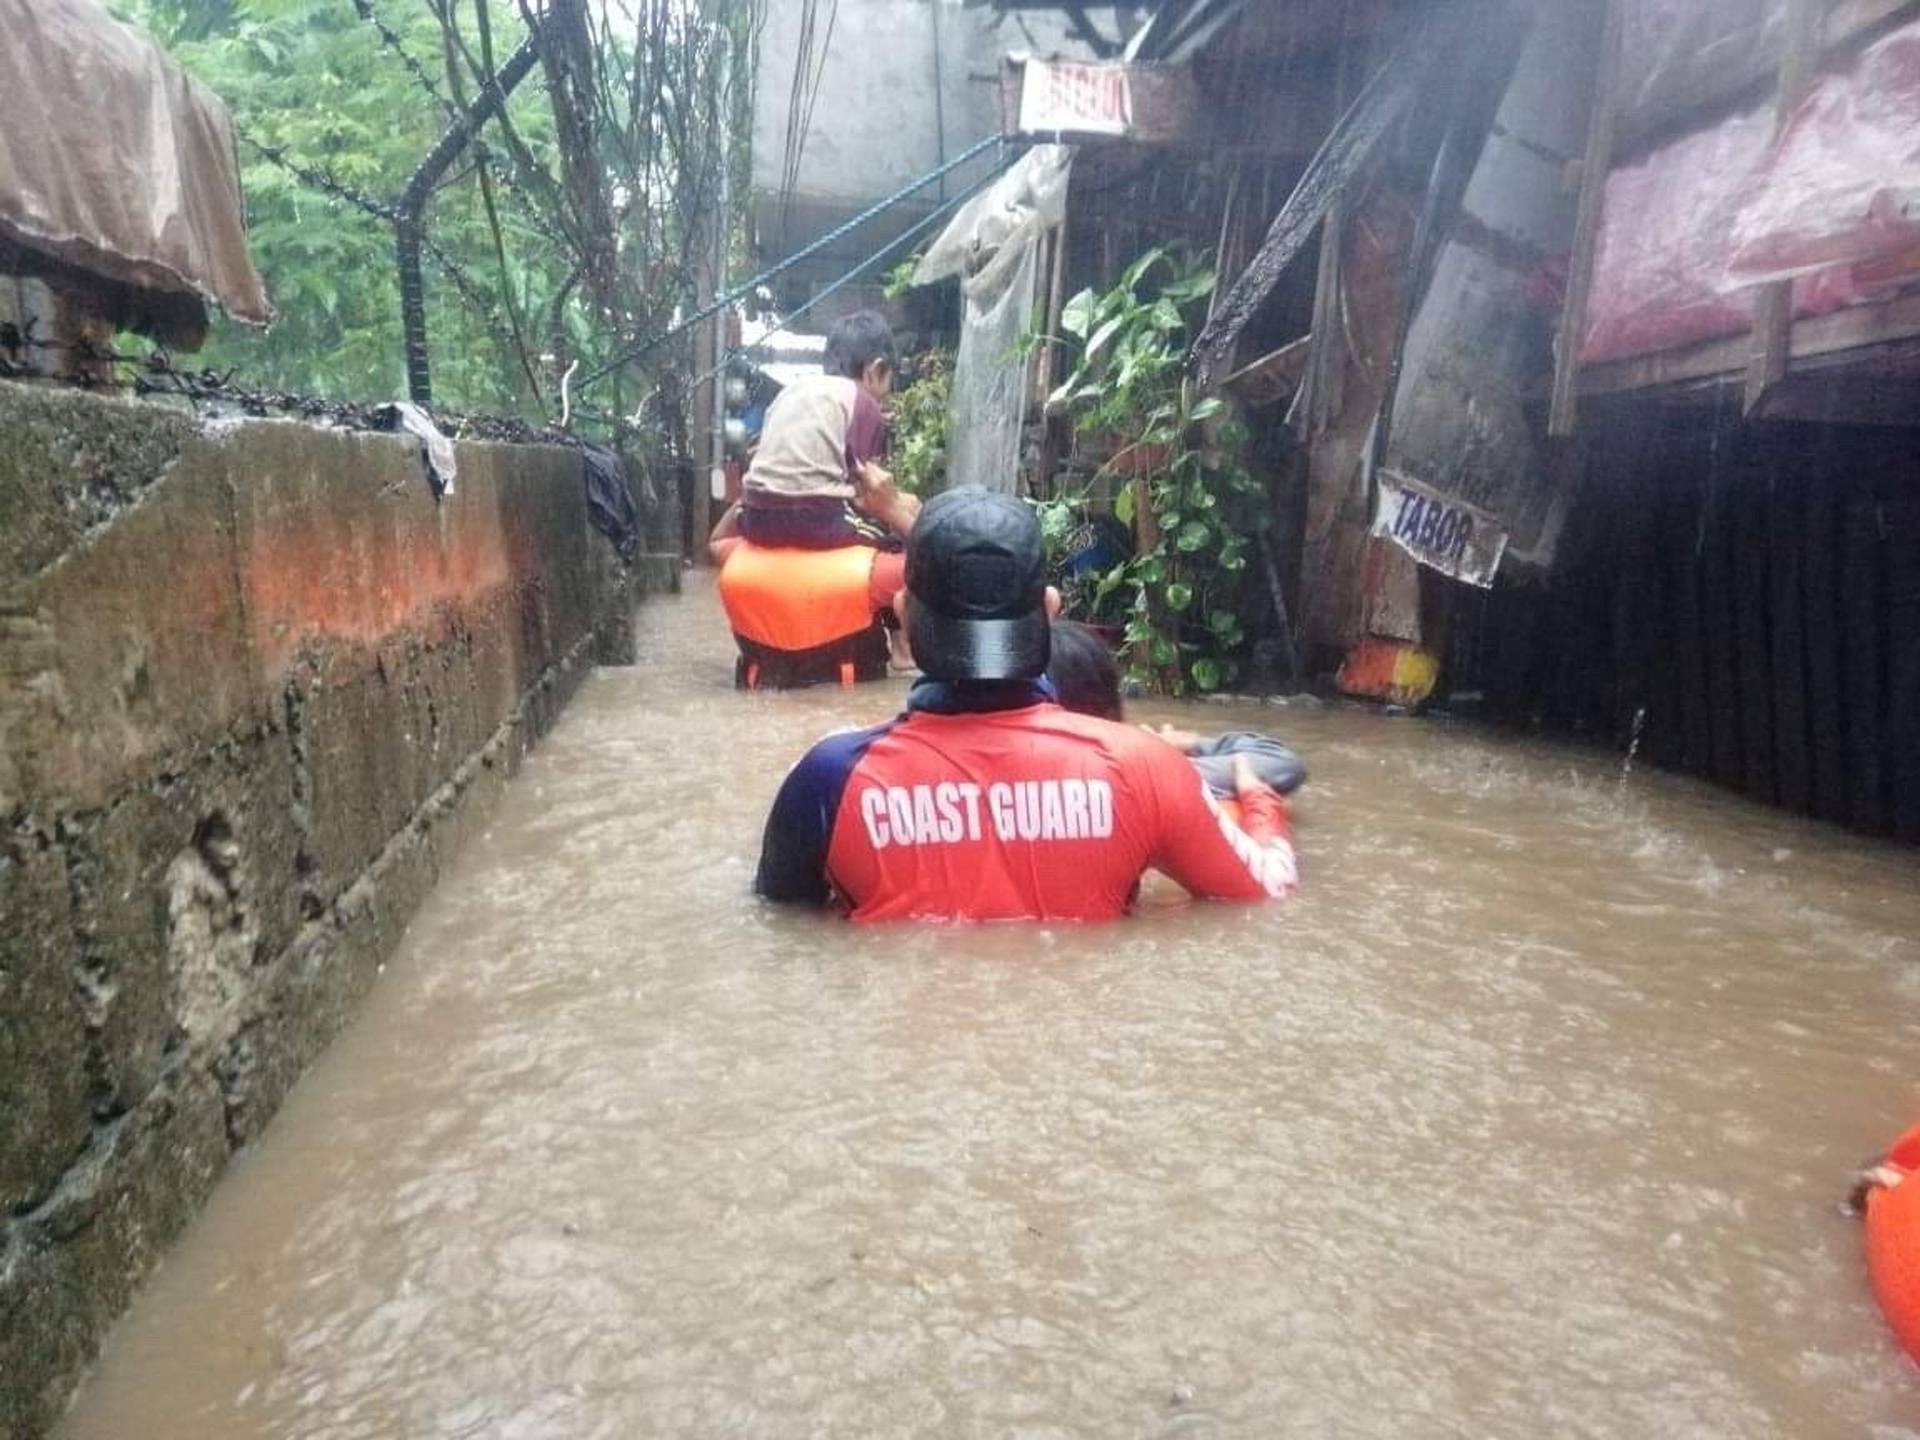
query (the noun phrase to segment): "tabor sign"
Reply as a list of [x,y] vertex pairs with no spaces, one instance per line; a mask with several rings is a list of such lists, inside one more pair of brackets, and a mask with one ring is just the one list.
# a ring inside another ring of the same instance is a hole
[[1451,577],[1482,588],[1491,588],[1508,543],[1508,533],[1488,514],[1440,496],[1397,473],[1383,469],[1378,473],[1378,506],[1371,534],[1378,538],[1392,540],[1419,562]]
[[1132,80],[1126,65],[1027,60],[1024,67],[1018,123],[1021,133],[1125,135],[1133,124]]

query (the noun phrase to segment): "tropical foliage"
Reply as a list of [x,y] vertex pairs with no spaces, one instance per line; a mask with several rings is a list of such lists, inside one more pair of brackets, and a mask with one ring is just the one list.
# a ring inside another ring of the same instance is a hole
[[946,484],[952,369],[952,353],[935,347],[915,356],[910,366],[911,382],[896,392],[891,405],[891,467],[898,484],[910,493],[925,495],[935,493]]
[[[1183,372],[1192,328],[1215,284],[1215,273],[1200,261],[1155,248],[1136,260],[1109,291],[1083,291],[1062,307],[1061,330],[1074,367],[1049,399],[1049,407],[1069,413],[1081,444],[1110,451],[1103,471],[1124,481],[1114,497],[1113,513],[1140,536],[1134,555],[1102,573],[1079,602],[1092,618],[1117,602],[1139,679],[1173,694],[1218,690],[1238,680],[1247,639],[1240,617],[1240,598],[1252,547],[1272,520],[1265,489],[1237,458],[1247,437],[1222,400],[1198,395]],[[1055,501],[1056,508],[1085,509],[1086,495]],[[1050,523],[1063,532],[1071,519],[1055,516]]]
[[[722,163],[744,173],[746,124],[759,3],[720,7],[725,29],[688,0],[553,0],[539,9],[546,34],[540,62],[438,183],[425,212],[427,321],[436,402],[454,408],[558,415],[560,379],[577,360],[582,374],[664,325],[693,295],[693,257],[710,252]],[[394,226],[372,211],[393,201],[452,121],[528,35],[527,7],[486,0],[114,0],[121,17],[144,26],[229,105],[237,125],[253,252],[279,314],[264,334],[220,321],[203,359],[275,387],[346,398],[387,399],[405,392]],[[583,401],[612,412],[659,387],[687,357],[664,351]],[[736,83],[723,94],[719,76],[730,67]]]

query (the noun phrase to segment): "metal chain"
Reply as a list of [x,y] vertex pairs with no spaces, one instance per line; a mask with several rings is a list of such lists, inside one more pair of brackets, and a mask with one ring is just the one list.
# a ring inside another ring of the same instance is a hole
[[392,223],[397,215],[395,207],[344,182],[323,166],[307,164],[293,160],[282,148],[262,141],[236,126],[236,132],[243,143],[311,188],[385,222]]
[[501,163],[501,156],[476,132],[469,145],[476,159],[518,204],[517,218],[523,219],[549,242],[564,248],[570,247],[572,242],[553,221],[546,216],[513,172],[522,167],[509,150],[506,156],[507,163]]

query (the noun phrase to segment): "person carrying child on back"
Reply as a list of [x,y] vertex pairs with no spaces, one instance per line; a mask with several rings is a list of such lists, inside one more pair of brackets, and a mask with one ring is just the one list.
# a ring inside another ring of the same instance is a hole
[[771,403],[740,498],[709,535],[709,556],[722,572],[720,592],[741,651],[735,681],[748,689],[877,678],[886,671],[890,644],[897,664],[908,660],[897,633],[881,629],[904,582],[903,541],[919,515],[919,499],[902,493],[878,460],[884,450],[886,421],[881,405],[893,388],[895,341],[879,315],[865,311],[838,320],[828,332],[821,373],[790,382]]
[[882,406],[893,386],[896,343],[884,318],[872,312],[859,312],[836,321],[828,332],[821,374],[802,377],[785,386],[769,407],[760,440],[744,480],[742,498],[714,532],[715,544],[736,538],[769,548],[832,549],[858,544],[896,552],[918,513],[918,500],[899,492],[879,462],[885,453],[886,419]]

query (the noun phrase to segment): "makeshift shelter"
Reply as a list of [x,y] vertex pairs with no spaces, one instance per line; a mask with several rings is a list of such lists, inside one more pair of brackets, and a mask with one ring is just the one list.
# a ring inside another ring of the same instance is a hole
[[[97,0],[0,0],[0,218],[0,275],[27,277],[47,289],[75,324],[140,329],[178,348],[193,348],[205,336],[208,306],[217,305],[239,320],[265,324],[273,313],[248,254],[233,129],[226,107],[137,30],[115,21]],[[0,284],[0,303],[23,308],[12,284]],[[38,313],[13,317],[20,326],[30,318],[53,323]]]

